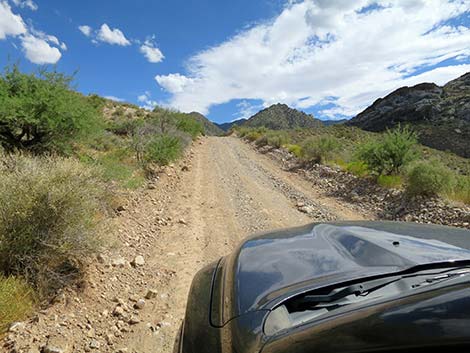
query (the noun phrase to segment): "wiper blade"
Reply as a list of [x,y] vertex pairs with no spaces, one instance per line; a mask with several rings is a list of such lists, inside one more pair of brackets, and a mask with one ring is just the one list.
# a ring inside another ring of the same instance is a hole
[[350,295],[355,295],[357,296],[367,294],[390,284],[399,280],[403,278],[402,276],[392,276],[394,277],[389,277],[358,284],[351,285],[346,287],[339,288],[332,290],[329,294],[323,295],[308,294],[296,301],[296,305],[308,304],[325,303],[329,303],[337,301],[346,297]]
[[444,273],[428,278],[424,281],[420,283],[418,283],[412,286],[412,288],[422,287],[423,286],[450,279],[452,278],[464,276],[470,274],[470,269],[466,268],[459,270],[448,273]]

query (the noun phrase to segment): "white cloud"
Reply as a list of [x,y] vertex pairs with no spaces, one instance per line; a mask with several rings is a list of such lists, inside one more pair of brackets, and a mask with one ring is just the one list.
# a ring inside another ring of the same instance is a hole
[[21,39],[23,49],[28,60],[36,64],[54,64],[60,59],[62,55],[59,49],[53,47],[44,39],[34,36],[30,34],[25,34]]
[[177,74],[161,75],[154,76],[159,85],[163,87],[166,90],[171,93],[180,93],[184,92],[186,87],[194,83],[194,80],[178,73]]
[[[261,99],[264,105],[281,102],[300,108],[307,108],[329,102],[336,105],[324,111],[335,118],[341,114],[354,115],[379,97],[398,87],[419,80],[445,82],[468,71],[470,32],[468,25],[453,25],[450,20],[470,12],[470,0],[315,0],[306,0],[301,2],[293,2],[269,23],[260,24],[242,32],[218,45],[198,53],[189,60],[187,73],[175,73],[156,77],[158,84],[173,95],[169,103],[172,107],[185,111],[197,110],[206,114],[211,106],[237,99]],[[464,65],[453,65],[446,69],[434,69],[435,65],[452,58],[459,58]]]
[[86,25],[82,25],[77,28],[86,36],[89,37],[92,33],[92,28],[90,26]]
[[111,29],[105,22],[100,28],[100,29],[97,34],[97,40],[110,44],[114,45],[127,46],[131,44],[130,42],[125,36],[122,31],[117,28],[113,29]]
[[38,8],[37,4],[31,0],[12,0],[15,5],[22,8],[28,8],[33,11],[36,11]]
[[[62,55],[59,49],[53,46],[60,47],[63,51],[67,48],[65,43],[61,43],[57,37],[45,33],[34,29],[32,26],[27,27],[21,16],[13,13],[8,3],[4,1],[0,1],[0,40],[10,36],[19,37],[24,52],[27,59],[33,63],[38,64],[50,64],[55,63],[60,59]],[[24,7],[28,7],[34,10],[35,4],[31,1],[13,1],[17,6]],[[12,44],[17,48],[15,43]]]
[[104,98],[114,101],[119,102],[124,102],[124,99],[114,96],[110,95],[106,95],[108,96],[104,96]]
[[243,100],[237,104],[238,111],[235,115],[234,113],[234,119],[231,121],[235,121],[241,119],[248,119],[259,111],[259,110],[263,108],[263,105],[255,104],[253,104],[245,100]]
[[152,63],[156,63],[161,62],[164,58],[164,56],[160,50],[156,46],[152,39],[147,39],[140,47],[140,52],[146,57],[148,61]]
[[157,101],[153,100],[152,100],[150,92],[147,91],[137,97],[138,102],[142,103],[141,106],[143,108],[148,110],[152,110],[158,105],[159,105]]
[[26,27],[24,22],[20,16],[15,14],[11,11],[11,8],[8,3],[4,1],[0,1],[0,40],[4,39],[8,36],[15,36],[26,33]]

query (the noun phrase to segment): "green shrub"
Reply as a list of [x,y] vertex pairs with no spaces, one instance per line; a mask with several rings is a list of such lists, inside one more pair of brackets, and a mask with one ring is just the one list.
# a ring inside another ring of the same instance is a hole
[[145,146],[144,158],[147,163],[156,163],[162,166],[167,165],[181,156],[183,147],[181,141],[178,137],[164,134],[165,135],[158,135],[152,138],[150,142]]
[[346,169],[349,172],[359,177],[365,177],[369,175],[369,170],[367,166],[364,162],[360,161],[352,161],[347,164]]
[[190,135],[193,140],[197,138],[199,136],[204,134],[204,128],[202,124],[193,118],[189,116],[183,116],[181,117],[180,117],[176,125],[177,129]]
[[417,138],[416,134],[407,128],[399,127],[393,130],[388,130],[378,139],[372,140],[358,146],[356,153],[356,158],[366,164],[370,170],[380,175],[399,174],[403,167],[418,157],[416,148],[417,142]]
[[244,136],[244,138],[250,142],[253,142],[257,140],[264,135],[260,132],[256,131],[248,131]]
[[453,174],[449,169],[434,161],[431,162],[427,161],[421,161],[416,163],[409,169],[407,177],[408,177],[407,192],[413,195],[426,195],[428,196],[437,195],[452,189],[453,178]]
[[289,143],[290,139],[287,133],[283,131],[270,131],[266,134],[267,138],[267,144],[276,148],[279,148],[288,143]]
[[117,135],[122,136],[132,136],[136,129],[144,123],[143,119],[135,119],[121,116],[115,118],[108,123],[107,130]]
[[41,71],[37,74],[22,74],[16,65],[11,68],[7,68],[5,72],[0,78],[0,142],[6,150],[25,149],[37,151],[50,150],[61,151],[68,146],[69,141],[100,127],[97,110],[94,106],[96,102],[70,89],[72,78],[56,72]]
[[446,193],[446,194],[450,199],[468,204],[470,204],[470,176],[466,175],[454,175],[454,179],[455,181],[452,190]]
[[34,305],[33,292],[30,286],[22,279],[14,277],[4,277],[0,275],[0,335],[6,331],[10,323],[24,320],[32,312]]
[[403,184],[403,178],[399,175],[379,175],[377,178],[377,183],[381,186],[387,188],[400,188]]
[[335,138],[330,136],[322,136],[318,137],[312,137],[308,138],[303,142],[301,146],[302,150],[302,159],[313,162],[317,163],[321,163],[329,159],[333,158],[334,154],[340,149],[340,145],[339,141]]
[[286,147],[288,151],[298,158],[301,158],[302,154],[302,150],[301,146],[294,144],[287,144]]
[[96,169],[85,166],[76,160],[49,156],[39,157],[31,157],[24,155],[3,156],[3,162],[0,166],[0,271],[7,275],[22,276],[35,287],[42,298],[46,297],[80,276],[86,259],[98,248],[102,221],[105,215],[108,195]]
[[122,187],[128,189],[135,189],[144,184],[145,180],[139,165],[131,156],[130,150],[125,148],[116,148],[116,149],[107,153],[97,156],[96,159],[91,158],[87,163],[97,167],[102,171],[102,176],[105,181],[110,181],[117,182]]

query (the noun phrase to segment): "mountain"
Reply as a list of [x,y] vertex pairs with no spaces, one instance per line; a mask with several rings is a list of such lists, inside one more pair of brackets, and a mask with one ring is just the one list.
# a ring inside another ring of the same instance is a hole
[[322,125],[328,126],[342,124],[348,121],[348,119],[341,119],[339,120],[322,120],[320,121],[324,124]]
[[224,131],[218,126],[209,120],[203,115],[197,112],[192,112],[188,114],[198,121],[203,124],[204,130],[206,135],[211,136],[215,136],[224,134]]
[[231,130],[230,129],[234,126],[242,125],[248,120],[243,118],[241,119],[235,120],[235,121],[218,124],[216,124],[219,128],[225,131]]
[[302,128],[313,128],[322,126],[321,121],[314,118],[313,116],[289,107],[287,105],[278,103],[260,111],[243,123],[243,126],[250,127],[264,127],[275,130],[287,129],[291,129],[299,127]]
[[370,131],[380,131],[399,125],[411,125],[418,132],[421,143],[430,147],[442,150],[448,150],[463,157],[470,158],[470,72],[441,87],[433,83],[423,83],[410,87],[402,87],[383,98],[379,98],[369,107],[346,123]]

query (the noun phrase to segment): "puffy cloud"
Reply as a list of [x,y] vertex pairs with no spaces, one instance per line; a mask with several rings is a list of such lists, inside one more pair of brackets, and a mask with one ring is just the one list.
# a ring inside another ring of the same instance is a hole
[[44,39],[34,36],[30,34],[25,34],[21,39],[23,49],[28,60],[36,64],[54,64],[60,59],[62,55],[59,49],[53,47]]
[[150,39],[147,39],[140,47],[140,52],[146,57],[148,61],[152,63],[156,63],[161,62],[164,58],[164,56],[160,50],[156,46],[152,39],[154,38]]
[[125,46],[127,46],[131,44],[130,42],[125,36],[122,31],[117,28],[113,29],[111,29],[105,22],[100,28],[97,34],[97,40],[103,42],[114,45]]
[[[6,38],[6,36],[15,36],[19,37],[24,52],[27,59],[33,63],[38,64],[50,64],[55,63],[60,59],[62,55],[58,47],[65,51],[67,48],[65,43],[61,43],[57,37],[36,30],[31,26],[27,28],[21,16],[13,13],[8,3],[4,1],[0,1],[0,40]],[[32,1],[13,1],[17,6],[26,7],[33,9],[37,9]]]
[[[377,98],[414,80],[447,81],[466,72],[469,58],[470,29],[468,22],[452,21],[470,13],[470,4],[468,0],[357,0],[306,0],[301,2],[292,2],[272,21],[256,25],[213,47],[196,54],[187,62],[187,73],[175,73],[156,77],[158,84],[173,95],[168,103],[173,107],[185,111],[197,110],[207,114],[211,106],[228,102],[235,99],[260,99],[264,105],[281,102],[300,108],[320,107],[328,103],[324,113],[334,117],[354,115]],[[436,69],[436,65],[446,64],[448,69]],[[457,57],[463,65],[454,64]]]
[[7,2],[1,0],[0,5],[0,40],[6,38],[6,36],[15,36],[26,33],[27,30],[24,22],[20,16],[15,14],[11,11],[11,8]]
[[141,107],[148,110],[152,110],[158,105],[159,105],[157,101],[153,100],[152,100],[150,92],[146,91],[141,95],[138,96],[137,99],[141,104]]
[[163,87],[166,90],[171,93],[179,93],[184,92],[186,87],[194,82],[194,80],[178,73],[177,74],[161,75],[157,75],[155,78],[159,85]]
[[22,8],[28,8],[33,11],[36,11],[38,8],[37,4],[31,0],[12,0],[15,5]]
[[92,28],[90,26],[86,25],[82,25],[77,28],[86,36],[89,37],[92,33]]

